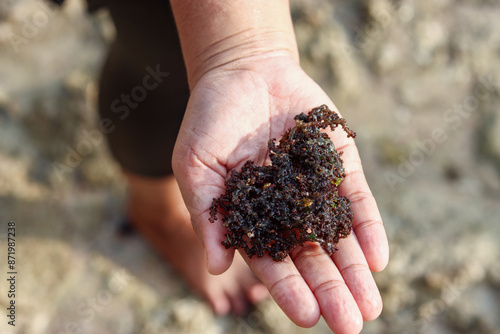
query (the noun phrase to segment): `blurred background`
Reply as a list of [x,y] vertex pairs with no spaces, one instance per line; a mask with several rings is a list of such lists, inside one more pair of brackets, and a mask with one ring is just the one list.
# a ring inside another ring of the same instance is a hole
[[[356,1],[292,0],[292,11],[304,69],[324,87],[357,134],[357,141],[369,182],[381,209],[391,246],[391,260],[385,272],[375,274],[384,300],[384,312],[378,320],[366,324],[362,333],[500,333],[500,19],[500,2],[492,0],[376,0]],[[115,31],[105,10],[88,16],[84,0],[67,0],[60,11],[40,0],[0,0],[0,234],[0,308],[4,310],[8,304],[6,280],[6,233],[8,220],[17,222],[17,327],[7,326],[4,314],[0,323],[1,333],[210,333],[330,333],[323,321],[310,330],[295,327],[272,301],[262,302],[247,318],[214,317],[206,303],[189,293],[185,285],[138,236],[119,229],[126,193],[118,167],[111,159],[104,140],[96,132],[96,82],[107,46]]]

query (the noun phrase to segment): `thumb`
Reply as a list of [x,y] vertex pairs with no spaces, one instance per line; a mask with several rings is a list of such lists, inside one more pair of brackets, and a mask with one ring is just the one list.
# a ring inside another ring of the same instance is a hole
[[209,215],[207,211],[207,215],[202,214],[199,220],[192,216],[192,223],[195,231],[201,240],[205,250],[207,270],[214,275],[218,275],[223,273],[231,266],[234,255],[234,248],[226,249],[221,243],[224,239],[227,231],[219,220],[211,224],[208,219]]
[[234,249],[227,249],[221,243],[225,238],[227,231],[220,219],[212,223],[209,221],[210,213],[210,209],[213,199],[217,197],[224,191],[225,169],[219,173],[203,164],[199,161],[194,162],[193,160],[197,160],[196,155],[191,155],[189,163],[182,163],[182,159],[173,159],[173,169],[186,206],[190,212],[192,225],[195,232],[201,240],[205,251],[206,257],[207,269],[211,274],[216,275],[222,274],[231,266],[234,255]]

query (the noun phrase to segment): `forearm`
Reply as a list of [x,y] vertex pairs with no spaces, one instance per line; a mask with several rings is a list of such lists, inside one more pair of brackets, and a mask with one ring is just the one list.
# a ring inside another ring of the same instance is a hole
[[255,57],[266,57],[283,55],[292,57],[298,61],[298,53],[287,0],[170,0],[175,17],[187,70],[190,87],[194,86],[201,76],[214,69],[224,66],[228,68],[239,68],[242,63]]

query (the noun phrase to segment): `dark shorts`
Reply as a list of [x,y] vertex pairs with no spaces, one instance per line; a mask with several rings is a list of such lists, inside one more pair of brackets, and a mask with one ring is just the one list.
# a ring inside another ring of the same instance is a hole
[[125,170],[147,177],[162,177],[172,173],[171,160],[173,148],[189,97],[189,89],[179,41],[169,2],[164,0],[88,0],[90,10],[103,6],[108,8],[117,30],[116,38],[111,46],[101,74],[99,96],[99,109],[100,117],[110,119],[115,129],[106,135],[112,154]]

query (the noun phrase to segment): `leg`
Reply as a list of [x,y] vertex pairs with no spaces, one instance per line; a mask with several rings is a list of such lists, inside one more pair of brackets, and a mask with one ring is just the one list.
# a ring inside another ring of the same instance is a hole
[[[117,38],[111,49],[104,67],[100,84],[99,108],[101,117],[110,119],[116,129],[107,135],[111,152],[124,169],[129,188],[128,214],[136,228],[177,272],[182,275],[188,284],[208,300],[218,314],[225,314],[232,308],[235,313],[243,312],[247,300],[255,302],[267,296],[267,291],[255,278],[241,258],[237,257],[232,267],[224,275],[216,276],[208,275],[203,248],[190,223],[190,219],[171,169],[171,154],[189,95],[187,81],[180,48],[168,2],[157,0],[138,2],[111,1],[107,4],[117,28]],[[152,90],[154,79],[148,68],[170,73],[162,77]],[[146,95],[137,94],[144,91]],[[149,74],[150,79],[144,81]]]

